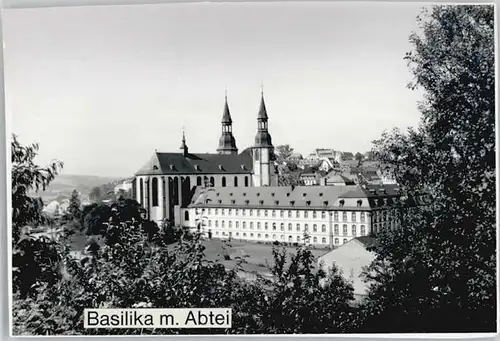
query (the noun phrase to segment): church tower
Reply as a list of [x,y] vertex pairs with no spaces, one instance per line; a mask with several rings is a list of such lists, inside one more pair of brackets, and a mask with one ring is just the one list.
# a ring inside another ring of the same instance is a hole
[[182,139],[182,143],[180,148],[182,151],[184,157],[186,157],[188,154],[188,147],[186,143],[186,140],[184,130],[183,132]]
[[222,120],[221,122],[222,126],[222,132],[219,141],[219,146],[217,150],[219,154],[233,155],[238,153],[238,148],[237,150],[235,139],[232,133],[232,121],[228,105],[227,98],[227,92],[225,98],[225,103]]
[[260,107],[257,119],[258,127],[253,148],[253,183],[255,187],[269,186],[273,185],[272,177],[274,166],[272,162],[274,158],[274,146],[273,148],[271,137],[268,131],[268,117],[263,95],[263,90],[261,93],[261,100]]

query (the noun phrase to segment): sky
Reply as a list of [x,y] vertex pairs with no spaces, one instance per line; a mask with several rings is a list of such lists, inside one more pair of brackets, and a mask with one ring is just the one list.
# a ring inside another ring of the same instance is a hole
[[221,122],[226,88],[237,146],[241,151],[254,142],[262,84],[269,118],[269,128],[274,145],[287,144],[305,156],[318,147],[355,152],[366,152],[383,131],[417,125],[420,117],[416,104],[422,95],[405,87],[413,78],[403,57],[412,48],[407,37],[417,29],[416,18],[423,4],[409,3],[201,3],[20,9],[5,10],[3,14],[4,64],[7,115],[11,130],[23,144],[38,142],[41,150],[36,161],[43,166],[55,158],[64,162],[64,173],[119,177],[131,175],[150,159],[156,149],[161,152],[179,152],[184,128],[190,153],[216,152],[221,131]]

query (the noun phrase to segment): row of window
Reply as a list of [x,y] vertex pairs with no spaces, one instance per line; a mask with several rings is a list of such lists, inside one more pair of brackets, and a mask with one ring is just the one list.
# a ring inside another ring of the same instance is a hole
[[[235,232],[235,236],[245,238],[247,237],[274,241],[285,241],[285,236],[281,234],[279,240],[277,238],[276,234],[271,235],[267,234],[263,234],[257,233],[258,234],[242,232],[244,233]],[[327,238],[323,236],[320,240],[318,237],[314,237],[307,242],[312,242],[313,244],[317,244],[321,241],[321,244],[327,244]],[[229,234],[225,232],[221,232],[220,235],[218,230],[215,233],[216,236],[222,235],[220,236],[229,236]],[[299,242],[304,241],[300,236],[296,236],[295,242]],[[339,245],[341,239],[337,238],[334,238],[334,244]],[[293,236],[288,236],[287,241],[290,242],[294,242]],[[343,238],[343,243],[345,243],[349,240],[347,238]]]
[[[284,219],[285,215],[285,210],[263,210],[256,209],[254,214],[254,209],[241,209],[241,216],[255,216],[260,217],[261,215],[265,217],[269,217],[269,211],[271,212],[271,217],[277,217],[277,213],[279,212],[279,217]],[[310,212],[306,210],[307,211],[302,211],[302,218],[309,218],[309,213],[311,213],[312,218],[315,219],[319,217],[322,219],[326,218],[326,211],[321,211],[319,216],[319,212],[315,211]],[[239,208],[234,210],[230,208],[226,209],[221,207],[220,211],[220,215],[223,216],[227,215],[229,216],[233,215],[238,216],[240,212]],[[295,218],[301,218],[301,211],[297,210],[293,211],[289,210],[287,212],[287,218],[293,218],[293,212],[295,212]],[[212,215],[212,208],[208,208],[206,211],[204,207],[201,211],[202,216],[207,212],[208,215]],[[339,221],[339,212],[333,212],[333,221]],[[342,221],[348,221],[348,212],[342,212]],[[357,212],[351,212],[351,221],[357,221]],[[366,218],[366,212],[360,212],[360,221],[364,222]],[[219,208],[213,208],[214,215],[219,215]],[[200,211],[197,209],[195,213],[199,214]]]
[[[152,200],[152,206],[154,207],[158,206],[158,197],[159,185],[157,177],[153,177],[151,182]],[[215,187],[215,179],[212,175],[211,177],[203,176],[205,177],[197,176],[196,181],[196,185],[198,186]],[[172,178],[169,178],[169,182],[172,182],[173,190],[177,192],[179,185],[177,176]],[[139,189],[141,201],[144,196],[144,182],[142,178],[139,181]],[[244,187],[249,187],[250,180],[248,176],[244,176]],[[233,186],[238,188],[238,177],[234,175],[233,182]],[[226,187],[227,183],[227,179],[224,175],[221,180],[222,184],[222,187]],[[184,181],[186,182],[188,188],[191,188],[190,182],[190,178],[186,177]]]
[[[325,233],[327,232],[327,228],[325,224],[321,224],[321,230],[319,230],[317,225],[315,224],[312,225],[312,231],[309,231],[309,225],[305,223],[302,231],[300,224],[296,224],[295,232],[311,232],[316,233],[320,232]],[[252,231],[256,225],[256,230],[260,230],[263,228],[265,230],[269,230],[269,226],[268,222],[264,222],[264,227],[259,221],[254,226],[254,222],[249,222],[248,228]],[[214,227],[219,229],[219,221],[215,220],[212,227],[212,221],[208,220],[207,224],[209,228]],[[357,225],[352,225],[351,230],[351,236],[357,236],[358,232]],[[347,236],[348,234],[348,225],[344,224],[342,227],[342,235]],[[366,229],[365,225],[360,225],[360,236],[366,235]],[[333,234],[336,235],[340,235],[339,226],[338,224],[335,224]],[[226,227],[226,221],[222,220],[220,224],[221,229]],[[247,228],[247,222],[243,221],[241,225],[242,230]],[[272,222],[272,230],[277,232],[277,224]],[[227,225],[228,228],[233,228],[233,222],[228,220]],[[280,231],[285,231],[285,224],[281,222],[280,227]],[[290,222],[288,225],[288,231],[294,231],[293,226]],[[240,226],[239,221],[235,221],[234,227],[239,228]]]

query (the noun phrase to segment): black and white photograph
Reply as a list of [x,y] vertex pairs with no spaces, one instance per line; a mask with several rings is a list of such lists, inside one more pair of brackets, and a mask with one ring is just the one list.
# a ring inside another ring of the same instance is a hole
[[18,8],[3,9],[2,19],[7,155],[8,268],[11,336],[222,335],[425,335],[497,334],[497,287],[496,28],[494,4],[459,4],[384,2],[263,2],[207,2]]

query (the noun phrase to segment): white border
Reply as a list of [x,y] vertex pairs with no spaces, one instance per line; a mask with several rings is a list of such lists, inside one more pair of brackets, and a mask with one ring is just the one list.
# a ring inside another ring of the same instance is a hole
[[[499,312],[500,302],[497,289],[497,333],[443,333],[381,334],[288,334],[276,335],[270,334],[248,335],[242,334],[228,335],[224,334],[208,335],[107,335],[90,335],[78,336],[52,335],[48,338],[87,338],[92,337],[103,338],[107,337],[144,338],[166,337],[183,338],[197,338],[201,337],[209,339],[223,337],[255,337],[259,338],[274,337],[341,338],[358,338],[423,339],[469,339],[476,338],[480,339],[498,336],[498,331],[500,324],[500,316]],[[4,72],[1,67],[0,78],[3,90],[0,95],[0,103],[4,102],[2,108],[5,119],[5,130],[1,130],[1,134],[5,131],[5,154],[6,192],[6,214],[7,238],[2,238],[6,242],[7,258],[7,274],[8,284],[7,289],[8,305],[8,323],[9,337],[18,339],[27,338],[42,338],[47,336],[12,336],[12,330],[12,246],[10,241],[12,232],[11,215],[12,208],[11,167],[11,154],[10,141],[12,130],[12,118],[6,114],[5,97]],[[233,3],[246,2],[276,2],[267,0],[256,0],[252,1],[240,0],[225,1],[221,0],[204,1],[192,0],[149,0],[51,0],[0,0],[0,39],[3,43],[3,25],[2,18],[4,10],[28,8],[54,7],[98,6],[121,5],[135,5],[181,3],[229,2]],[[496,93],[498,94],[498,13],[496,3],[492,2],[484,2],[458,1],[454,2],[442,1],[408,1],[404,3],[419,3],[423,6],[435,4],[450,5],[494,5],[495,25],[495,76]],[[500,140],[498,132],[498,102],[496,99],[495,104],[496,119],[495,123],[496,139],[496,174],[497,242],[497,288],[500,279],[499,270],[499,263],[500,257],[499,252],[498,229],[500,204],[498,198],[500,193],[499,178],[499,171],[500,161],[498,155],[498,147]],[[403,1],[355,1],[373,3],[390,2],[399,3]],[[313,2],[350,2],[348,1],[333,1],[326,0]],[[3,66],[3,47],[0,56],[0,61]],[[288,0],[288,2],[306,2],[299,0]],[[0,216],[2,211],[0,207]]]

